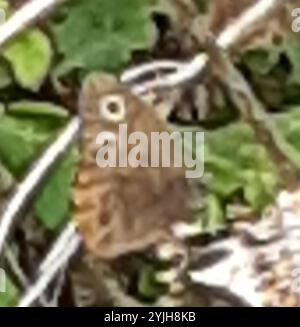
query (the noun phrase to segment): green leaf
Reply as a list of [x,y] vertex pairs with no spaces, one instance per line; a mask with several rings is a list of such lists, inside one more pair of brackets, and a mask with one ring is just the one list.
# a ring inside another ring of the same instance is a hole
[[11,64],[16,80],[22,87],[33,91],[37,91],[39,90],[47,75],[50,68],[52,55],[52,50],[50,42],[47,36],[41,31],[36,29],[25,32],[10,42],[5,48],[3,52],[4,58]]
[[15,285],[13,283],[9,278],[6,278],[5,285],[5,292],[3,293],[0,292],[0,307],[11,307],[16,306],[17,303],[19,298],[19,292]]
[[96,70],[115,71],[120,69],[130,60],[132,51],[137,50],[148,49],[152,46],[154,38],[154,27],[151,20],[151,11],[153,0],[93,0],[75,1],[69,6],[69,13],[65,19],[54,26],[54,33],[55,39],[59,53],[63,55],[63,59],[54,73],[55,77],[60,77],[70,72],[75,69],[80,69],[85,72]]
[[212,133],[207,139],[207,146],[214,156],[210,154],[206,160],[206,171],[212,173],[212,177],[208,186],[212,190],[222,198],[227,200],[238,192],[242,192],[245,201],[251,206],[253,210],[261,210],[272,198],[278,189],[279,183],[276,168],[269,158],[266,151],[262,145],[256,143],[254,135],[251,135],[250,127],[242,123],[236,125],[232,125],[228,127]]
[[66,118],[68,117],[68,113],[66,109],[60,106],[47,102],[36,102],[28,101],[24,100],[26,101],[21,101],[13,103],[8,104],[8,109],[9,113],[14,114],[21,114],[31,116],[37,116],[41,117],[43,116],[47,117],[47,116],[51,117]]
[[13,174],[16,178],[21,178],[46,145],[51,141],[64,124],[65,120],[57,117],[41,116],[36,115],[33,117],[17,114],[12,115],[4,115],[0,116],[0,159],[3,163]]
[[245,183],[244,191],[244,195],[245,199],[252,209],[258,212],[264,209],[267,203],[271,202],[274,195],[273,190],[276,190],[278,185],[277,186],[278,181],[276,179],[272,174],[264,173],[259,173],[253,170],[243,172],[243,179]]
[[22,121],[9,116],[5,116],[0,119],[0,157],[5,165],[13,172],[16,177],[21,177],[26,170],[43,147],[50,137],[49,133],[36,133],[33,127]]
[[44,189],[42,189],[35,203],[35,210],[37,218],[42,222],[44,226],[50,230],[57,230],[69,217],[69,211],[71,203],[71,195],[72,197],[71,189],[74,179],[76,170],[77,152],[73,149],[49,177]]
[[[205,162],[205,172],[213,172],[212,177],[214,178],[208,183],[208,188],[214,192],[225,198],[231,195],[235,192],[240,188],[240,167],[236,163],[229,160],[222,156],[217,156],[213,154],[209,153],[208,147],[206,145]],[[214,177],[219,176],[216,178]]]

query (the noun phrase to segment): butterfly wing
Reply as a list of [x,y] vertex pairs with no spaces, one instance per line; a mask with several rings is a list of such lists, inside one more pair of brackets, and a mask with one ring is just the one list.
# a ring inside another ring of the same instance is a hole
[[[172,224],[177,221],[186,219],[189,215],[188,210],[188,185],[182,168],[151,167],[149,158],[149,167],[116,167],[98,168],[96,161],[97,152],[99,148],[94,140],[100,131],[109,131],[117,136],[117,145],[120,145],[119,124],[106,124],[99,120],[98,111],[93,109],[98,102],[94,98],[101,99],[112,94],[125,98],[126,108],[126,123],[129,135],[134,132],[143,132],[149,140],[153,131],[161,132],[167,130],[166,126],[156,117],[154,109],[148,107],[128,91],[121,88],[117,85],[109,89],[106,82],[104,89],[101,85],[104,79],[96,78],[89,86],[85,86],[85,93],[82,112],[84,125],[81,140],[81,148],[82,156],[75,189],[75,220],[88,250],[103,259],[113,259],[121,255],[134,251],[139,251],[170,237]],[[105,94],[96,90],[98,86],[105,90]],[[128,156],[133,146],[128,146],[127,151]],[[149,154],[149,149],[142,149]],[[161,147],[157,151],[162,152]]]

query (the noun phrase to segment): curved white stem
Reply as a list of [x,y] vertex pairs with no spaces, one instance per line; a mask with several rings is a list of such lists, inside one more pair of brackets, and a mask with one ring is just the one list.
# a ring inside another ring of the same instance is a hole
[[49,266],[47,270],[37,279],[36,283],[31,286],[28,290],[25,295],[21,300],[18,307],[28,307],[32,305],[39,297],[45,290],[61,269],[66,266],[69,260],[78,249],[81,241],[79,235],[75,235],[70,241],[67,247],[64,248],[62,255]]
[[66,0],[34,0],[27,3],[14,14],[10,17],[8,21],[0,26],[0,45],[2,45],[23,29],[25,27],[30,24],[34,21],[42,14],[48,10],[52,8],[57,4]]
[[158,72],[164,70],[172,70],[176,71],[182,68],[185,65],[176,61],[164,60],[159,60],[152,62],[148,63],[129,69],[122,74],[120,80],[122,83],[126,83],[131,82],[142,75],[144,75],[148,73],[153,73]]
[[48,254],[41,264],[39,269],[40,273],[46,272],[61,255],[64,251],[65,249],[71,241],[76,235],[76,227],[74,223],[70,222],[61,234],[60,236],[48,253]]
[[279,0],[259,0],[251,7],[242,14],[239,18],[235,20],[221,33],[217,39],[216,43],[221,47],[225,49],[229,48],[233,44],[247,32],[247,30],[269,13],[274,7],[285,1]]

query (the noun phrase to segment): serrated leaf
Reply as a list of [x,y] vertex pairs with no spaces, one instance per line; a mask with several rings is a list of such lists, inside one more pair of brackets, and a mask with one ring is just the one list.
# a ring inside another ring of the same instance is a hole
[[59,53],[63,55],[63,60],[57,68],[54,74],[57,78],[64,75],[75,69],[80,69],[86,72],[94,70],[116,71],[129,61],[133,50],[149,49],[153,43],[154,29],[150,16],[153,0],[93,0],[75,1],[70,6],[69,13],[64,21],[54,26],[54,35]]
[[77,154],[73,149],[49,177],[45,186],[41,191],[35,202],[35,210],[37,218],[42,222],[44,226],[50,230],[55,230],[63,225],[63,223],[69,218],[69,212],[71,201],[71,188],[75,175],[76,170]]
[[34,91],[38,91],[39,90],[47,75],[50,68],[52,55],[52,50],[50,42],[47,36],[41,31],[37,29],[29,30],[12,40],[5,48],[3,52],[3,57],[10,63],[16,79],[19,84],[24,88]]
[[12,307],[16,305],[18,301],[19,297],[19,292],[18,290],[11,280],[7,277],[6,276],[5,285],[5,292],[3,293],[0,292],[0,307]]

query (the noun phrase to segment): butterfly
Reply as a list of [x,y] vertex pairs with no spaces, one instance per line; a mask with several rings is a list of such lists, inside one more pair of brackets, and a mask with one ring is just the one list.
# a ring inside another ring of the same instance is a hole
[[[189,203],[189,187],[183,168],[159,166],[151,167],[149,158],[149,165],[145,167],[119,166],[121,165],[101,167],[97,164],[97,156],[104,147],[108,149],[111,144],[109,139],[100,145],[97,141],[99,134],[103,132],[107,135],[114,136],[117,148],[122,147],[123,140],[120,134],[120,126],[126,126],[129,136],[136,132],[143,133],[149,140],[152,132],[164,132],[168,131],[166,123],[160,120],[154,108],[145,104],[141,99],[131,93],[127,87],[120,85],[114,77],[101,73],[93,73],[84,81],[80,95],[79,108],[82,121],[82,126],[80,138],[80,152],[81,158],[74,188],[74,218],[84,242],[86,249],[96,257],[105,260],[112,260],[129,253],[143,250],[149,247],[166,241],[172,238],[172,226],[175,222],[188,220],[190,216]],[[125,154],[128,155],[135,145],[129,144]],[[142,148],[143,153],[150,154],[150,149]],[[162,153],[161,147],[157,150]]]

